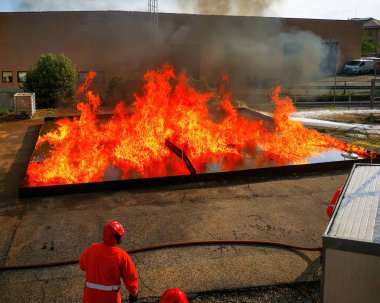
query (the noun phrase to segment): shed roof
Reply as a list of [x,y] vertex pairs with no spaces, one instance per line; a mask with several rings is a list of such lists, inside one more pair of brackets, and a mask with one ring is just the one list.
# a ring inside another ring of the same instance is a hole
[[334,214],[326,231],[325,236],[329,237],[380,244],[380,165],[364,164],[355,164],[339,198]]
[[372,19],[364,23],[364,28],[367,29],[380,28],[380,20]]

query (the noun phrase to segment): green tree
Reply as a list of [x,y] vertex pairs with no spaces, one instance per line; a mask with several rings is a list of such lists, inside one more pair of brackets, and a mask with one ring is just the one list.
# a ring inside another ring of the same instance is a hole
[[63,55],[57,56],[53,54],[42,54],[39,59],[36,66],[31,71],[27,72],[24,85],[24,90],[26,91],[35,92],[37,106],[40,108],[56,107],[67,103],[71,100],[75,93],[76,85],[77,87],[78,76],[75,65],[71,61],[70,59]]
[[370,40],[368,35],[364,34],[362,37],[361,53],[362,57],[364,57],[369,55],[374,52],[375,48],[375,46]]

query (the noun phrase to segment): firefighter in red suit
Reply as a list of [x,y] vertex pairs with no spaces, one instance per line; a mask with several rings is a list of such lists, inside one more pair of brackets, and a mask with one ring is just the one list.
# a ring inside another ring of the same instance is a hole
[[125,286],[129,292],[129,302],[137,302],[138,286],[138,279],[134,264],[130,256],[123,250],[118,247],[124,234],[124,230],[121,224],[116,221],[105,224],[103,231],[103,243],[94,243],[82,253],[79,263],[81,269],[85,272],[86,282],[84,288],[84,292],[83,303],[122,303],[119,290],[121,286],[121,277]]
[[188,303],[188,301],[185,293],[179,288],[170,288],[164,292],[160,298],[160,299],[159,303]]

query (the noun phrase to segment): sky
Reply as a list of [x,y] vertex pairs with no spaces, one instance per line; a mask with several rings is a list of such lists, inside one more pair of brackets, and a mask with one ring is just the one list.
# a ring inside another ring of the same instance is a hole
[[[179,13],[191,13],[218,14],[263,16],[272,17],[310,18],[323,19],[335,19],[346,20],[350,18],[363,18],[372,17],[380,20],[380,0],[158,0],[158,12]],[[112,10],[135,11],[148,11],[148,0],[0,0],[0,11],[5,12],[28,11],[65,11]]]

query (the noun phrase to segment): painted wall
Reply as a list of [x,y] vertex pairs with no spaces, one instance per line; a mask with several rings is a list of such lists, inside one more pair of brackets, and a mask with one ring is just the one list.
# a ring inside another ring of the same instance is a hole
[[[379,301],[380,293],[380,278],[379,274],[380,268],[380,258],[375,255],[370,255],[330,249],[326,249],[324,274],[323,289],[323,303],[330,303],[341,302],[350,303],[363,302],[374,303]],[[361,243],[357,242],[359,247]]]
[[149,22],[149,14],[139,12],[99,11],[95,12],[48,12],[0,13],[0,71],[13,71],[13,83],[0,83],[0,92],[19,88],[17,72],[26,71],[33,67],[42,53],[65,54],[75,63],[79,71],[95,70],[101,72],[98,85],[105,90],[112,77],[125,76],[132,80],[141,78],[146,70],[164,63],[173,63],[178,71],[184,71],[190,76],[217,84],[223,72],[229,73],[234,88],[258,87],[278,83],[296,83],[317,77],[336,64],[335,62],[325,63],[336,55],[338,71],[348,60],[360,57],[360,47],[362,31],[361,23],[352,21],[268,18],[262,17],[220,16],[169,14],[159,14],[158,29],[154,29]]

